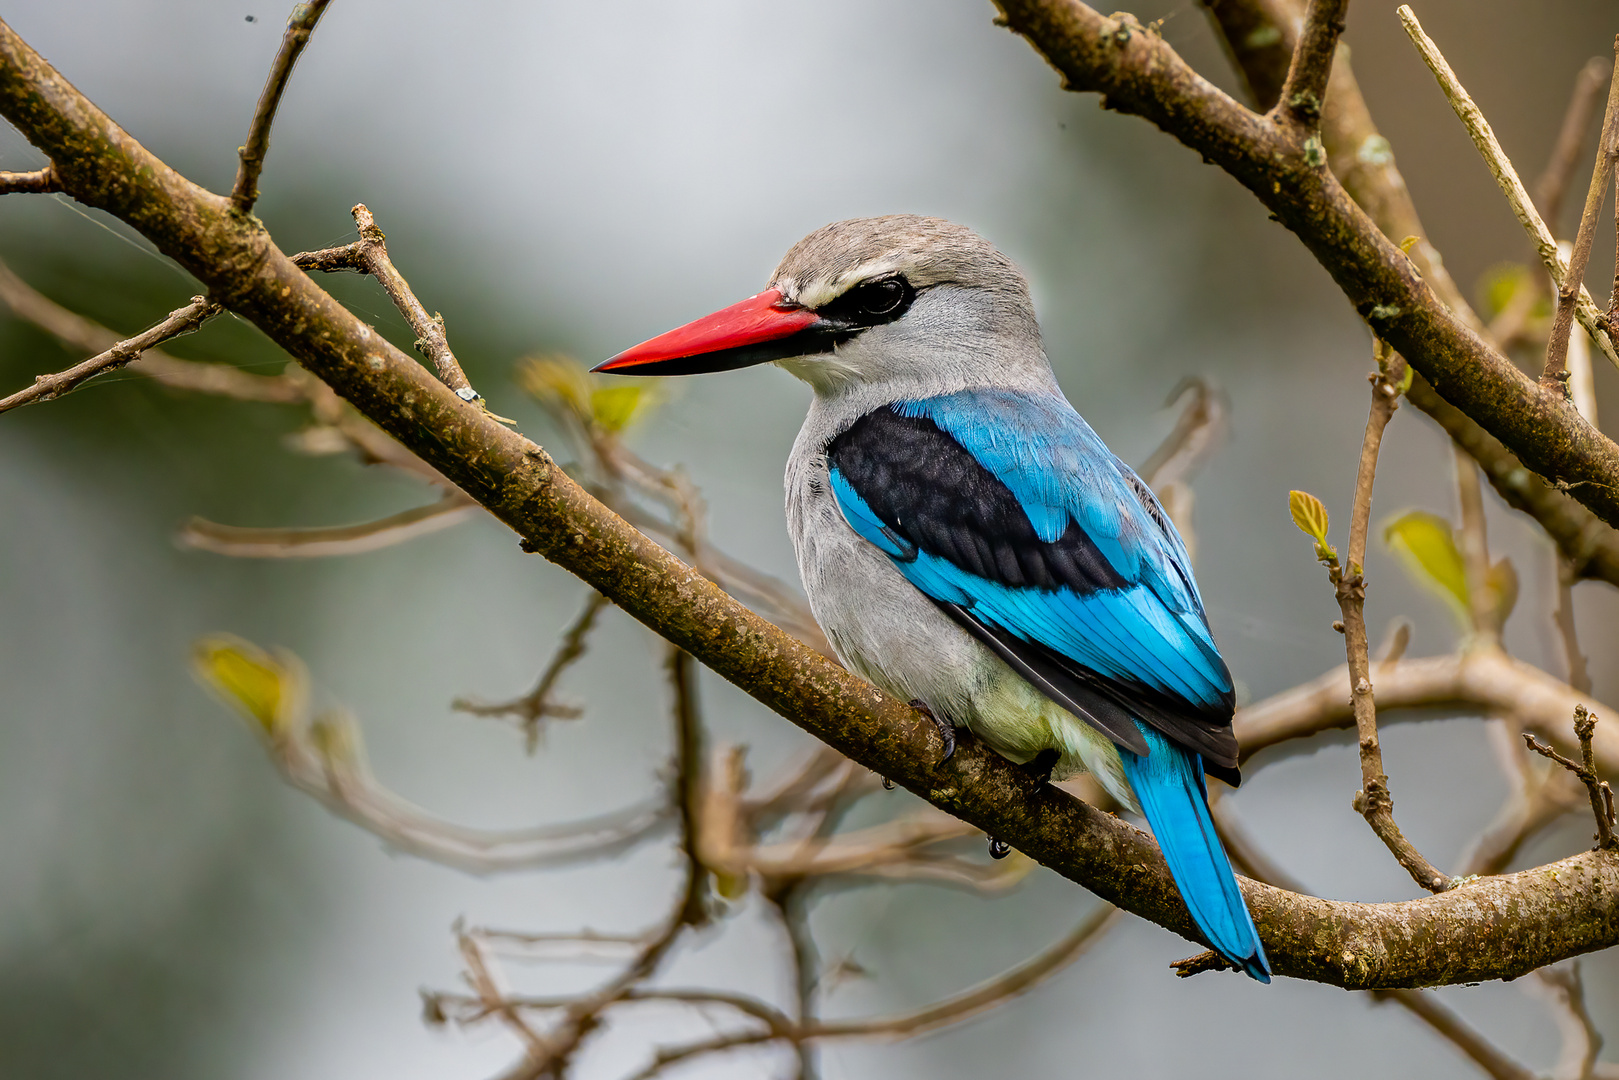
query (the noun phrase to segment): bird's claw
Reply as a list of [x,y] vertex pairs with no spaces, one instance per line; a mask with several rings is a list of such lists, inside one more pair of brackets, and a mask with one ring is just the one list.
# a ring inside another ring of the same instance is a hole
[[919,699],[913,699],[908,704],[923,715],[934,724],[944,743],[944,754],[936,765],[941,765],[950,760],[956,749],[956,738],[954,726],[938,717],[927,704]]
[[1061,751],[1049,747],[1042,750],[1033,758],[1020,766],[1025,771],[1039,782],[1043,784],[1051,782],[1053,772],[1061,757]]

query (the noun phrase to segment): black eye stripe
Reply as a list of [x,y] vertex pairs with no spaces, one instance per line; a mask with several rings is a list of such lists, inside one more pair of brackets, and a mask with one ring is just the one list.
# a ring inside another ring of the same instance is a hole
[[903,275],[893,274],[858,283],[837,297],[813,310],[824,319],[842,329],[853,331],[894,321],[904,315],[916,297],[916,290]]

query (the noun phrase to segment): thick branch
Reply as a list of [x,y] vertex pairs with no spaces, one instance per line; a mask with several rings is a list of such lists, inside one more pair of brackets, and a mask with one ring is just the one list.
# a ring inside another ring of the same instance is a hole
[[[198,277],[224,305],[252,322],[372,419],[521,535],[526,545],[584,579],[625,610],[779,713],[866,767],[895,781],[1126,909],[1193,939],[1197,935],[1160,854],[1146,834],[1035,779],[977,743],[964,744],[940,767],[941,741],[934,727],[906,704],[887,697],[749,611],[606,509],[566,476],[542,449],[460,398],[326,294],[281,252],[257,223],[232,213],[229,202],[181,178],[91,104],[0,22],[0,112],[57,163],[70,195],[127,221]],[[1512,977],[1566,957],[1619,943],[1619,860],[1605,853],[1585,853],[1556,864],[1402,903],[1365,905],[1308,898],[1248,882],[1243,887],[1277,973],[1353,987],[1421,985]],[[1387,316],[1418,355],[1459,331],[1421,306],[1415,315]],[[1500,406],[1480,407],[1482,417],[1511,417],[1526,395],[1488,372],[1457,397],[1470,407],[1480,390],[1500,390]],[[1448,380],[1461,362],[1489,369],[1496,355],[1470,347],[1422,361]],[[1420,282],[1381,267],[1362,284],[1400,283],[1392,301],[1435,303]],[[1150,52],[1167,66],[1142,76],[1148,84],[1182,79],[1185,68],[1170,52]],[[1237,136],[1212,135],[1211,149],[1233,161],[1248,154]],[[1158,50],[1162,42],[1132,30],[1124,51]],[[1307,183],[1360,214],[1325,176]],[[1255,147],[1274,148],[1274,138],[1259,125]],[[1322,226],[1332,243],[1360,234]],[[1123,104],[1141,89],[1133,80],[1120,85]],[[1602,476],[1604,450],[1584,473]],[[1579,444],[1557,451],[1580,456]]]
[[1009,26],[1030,40],[1064,77],[1066,88],[1102,93],[1111,108],[1145,117],[1234,176],[1313,252],[1360,314],[1450,401],[1499,439],[1533,470],[1558,480],[1605,521],[1619,522],[1619,447],[1584,422],[1570,403],[1537,392],[1537,386],[1441,301],[1409,257],[1372,222],[1325,167],[1316,166],[1307,147],[1236,102],[1191,70],[1168,44],[1126,15],[1107,18],[1076,0],[1001,0],[999,5]]
[[282,42],[256,107],[247,138],[239,150],[240,162],[231,193],[231,202],[238,212],[245,214],[250,212],[259,194],[257,183],[269,148],[270,130],[281,99],[296,63],[330,0],[309,0],[297,4],[289,18]]

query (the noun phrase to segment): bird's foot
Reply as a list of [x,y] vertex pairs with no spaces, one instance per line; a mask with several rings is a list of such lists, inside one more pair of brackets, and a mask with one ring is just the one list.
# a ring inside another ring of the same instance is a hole
[[1019,767],[1043,784],[1051,782],[1053,771],[1061,757],[1061,752],[1054,748],[1047,748],[1042,750],[1033,758]]
[[1011,853],[1012,849],[1010,845],[1005,842],[994,837],[988,837],[988,850],[991,858],[997,860],[1003,859]]
[[923,715],[935,725],[944,743],[944,753],[937,764],[941,765],[950,760],[956,749],[956,736],[954,726],[947,721],[940,718],[934,713],[928,705],[919,699],[913,699],[908,704]]

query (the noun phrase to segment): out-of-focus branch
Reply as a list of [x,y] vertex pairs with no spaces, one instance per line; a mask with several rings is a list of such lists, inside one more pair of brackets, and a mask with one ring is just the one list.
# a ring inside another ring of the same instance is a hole
[[456,525],[474,515],[480,508],[462,493],[452,490],[434,503],[415,507],[366,523],[343,526],[300,528],[256,528],[224,525],[193,516],[177,533],[176,540],[185,546],[236,557],[269,558],[311,558],[361,554],[379,550]]
[[71,391],[91,378],[126,366],[147,350],[165,341],[194,332],[225,309],[201,295],[186,306],[172,311],[167,318],[142,333],[114,344],[105,351],[61,372],[36,377],[32,385],[0,400],[0,413],[31,403],[51,400]]
[[474,874],[485,875],[576,863],[627,850],[660,833],[670,818],[669,799],[661,795],[607,814],[558,826],[513,830],[474,830],[442,821],[383,787],[370,773],[359,728],[352,717],[335,711],[310,719],[305,666],[286,652],[273,656],[237,639],[221,637],[200,641],[194,652],[194,670],[201,681],[252,721],[274,765],[290,785],[310,795],[335,814],[372,833],[396,850]]
[[1104,904],[1085,918],[1073,931],[1042,953],[1022,965],[961,994],[927,1007],[889,1017],[844,1021],[824,1021],[805,1025],[793,1024],[728,1035],[660,1050],[650,1064],[631,1076],[630,1080],[649,1080],[672,1065],[701,1056],[743,1047],[783,1041],[794,1043],[835,1039],[900,1039],[959,1022],[993,1008],[1033,987],[1077,958],[1115,921],[1117,910]]
[[1395,1001],[1420,1019],[1439,1035],[1454,1045],[1494,1080],[1539,1080],[1536,1073],[1513,1060],[1454,1012],[1443,1004],[1432,991],[1406,989],[1373,991],[1372,996],[1379,1000]]
[[[1420,714],[1414,710],[1461,709],[1511,717],[1514,723],[1571,752],[1578,753],[1578,744],[1569,737],[1567,719],[1576,705],[1586,705],[1593,711],[1614,712],[1609,707],[1580,694],[1559,679],[1496,650],[1479,650],[1460,654],[1404,660],[1372,667],[1382,723]],[[1343,692],[1348,670],[1342,667],[1238,711],[1233,724],[1245,764],[1257,754],[1283,743],[1354,724],[1354,713]],[[1609,772],[1619,771],[1619,733],[1601,728],[1593,738],[1600,769]],[[1391,716],[1389,710],[1413,710]]]
[[0,171],[0,194],[23,193],[49,193],[61,191],[60,183],[52,166],[48,164],[41,169],[21,172],[9,171]]
[[487,704],[472,699],[458,698],[452,702],[452,709],[483,717],[514,716],[524,733],[526,749],[531,754],[537,749],[542,731],[541,721],[546,718],[574,719],[583,714],[581,708],[556,701],[552,695],[556,683],[565,670],[585,654],[588,638],[600,614],[611,602],[599,593],[592,592],[580,614],[564,634],[562,642],[530,693],[506,702]]
[[[1599,214],[1609,181],[1619,160],[1619,62],[1614,67],[1596,160],[1572,251],[1567,257],[1568,269],[1557,290],[1557,306],[1547,345],[1541,380],[1543,387],[1555,389],[1567,379],[1566,363],[1573,320],[1578,299],[1584,291],[1583,282],[1593,243]],[[1606,318],[1592,306],[1596,325],[1607,327]],[[1616,59],[1619,59],[1619,39],[1616,39]]]
[[[1415,15],[1406,4],[1398,9],[1400,18],[1419,53],[1427,64],[1483,157],[1558,288],[1576,290],[1570,303],[1576,304],[1574,313],[1605,355],[1618,366],[1619,360],[1613,339],[1608,335],[1605,318],[1559,251],[1554,236],[1536,209],[1510,160],[1500,146],[1487,120],[1468,94],[1436,45],[1423,31]],[[1562,393],[1560,363],[1552,383]]]
[[230,197],[233,207],[242,215],[250,212],[259,194],[258,181],[269,148],[270,132],[279,104],[295,65],[330,0],[310,0],[297,4],[292,11],[279,49],[256,107],[245,142],[239,149],[240,162]]
[[1577,75],[1557,138],[1545,169],[1534,185],[1534,202],[1554,236],[1559,234],[1558,225],[1564,200],[1580,151],[1584,145],[1596,105],[1602,98],[1602,91],[1608,86],[1612,63],[1599,57],[1594,57],[1583,65]]

